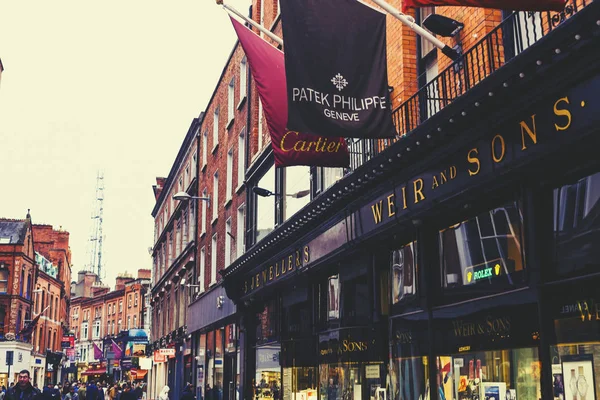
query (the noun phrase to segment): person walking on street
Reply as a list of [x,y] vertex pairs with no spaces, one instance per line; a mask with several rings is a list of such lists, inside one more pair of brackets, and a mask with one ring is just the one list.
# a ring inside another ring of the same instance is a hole
[[158,400],[169,400],[169,390],[170,390],[169,386],[165,385],[161,391],[158,397]]
[[8,389],[7,394],[6,392],[5,400],[42,400],[42,395],[40,391],[32,386],[30,382],[30,374],[28,370],[21,370],[18,377],[18,383]]
[[195,400],[196,398],[194,391],[193,385],[190,383],[188,383],[184,389],[180,400]]

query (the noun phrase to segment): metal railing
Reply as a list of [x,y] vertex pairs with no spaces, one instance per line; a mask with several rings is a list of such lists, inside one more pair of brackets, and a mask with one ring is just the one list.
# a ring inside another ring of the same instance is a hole
[[398,107],[392,114],[394,123],[399,135],[392,139],[347,139],[350,152],[350,169],[354,170],[409,133],[422,123],[463,95],[476,85],[499,69],[586,6],[594,0],[569,0],[562,12],[515,12],[510,15],[471,48],[464,53],[462,57],[449,66]]

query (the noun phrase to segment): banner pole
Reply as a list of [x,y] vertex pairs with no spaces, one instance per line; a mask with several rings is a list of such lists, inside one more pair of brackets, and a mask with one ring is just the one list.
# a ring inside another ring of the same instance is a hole
[[283,40],[264,27],[253,20],[245,16],[234,8],[228,5],[223,3],[222,0],[217,0],[217,4],[220,4],[227,11],[232,13],[241,18],[248,23],[254,27],[274,41],[279,45],[283,46]]
[[385,1],[383,0],[373,0],[374,3],[378,5],[394,17],[407,26],[417,34],[429,41],[435,46],[441,50],[443,54],[447,56],[453,60],[457,60],[460,56],[457,51],[445,44],[429,32],[417,24],[413,18],[401,12]]

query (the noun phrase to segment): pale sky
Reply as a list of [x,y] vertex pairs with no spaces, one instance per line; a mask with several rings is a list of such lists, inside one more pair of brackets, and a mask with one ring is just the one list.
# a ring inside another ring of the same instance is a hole
[[[72,254],[73,276],[88,263],[88,244],[91,231],[97,172],[103,169],[105,186],[103,257],[107,283],[113,288],[116,274],[126,271],[134,273],[140,268],[151,268],[151,258],[147,249],[153,245],[153,222],[151,212],[155,202],[151,188],[157,176],[167,176],[192,120],[204,110],[235,42],[235,34],[226,13],[212,0],[107,0],[100,2],[85,0],[0,0],[0,56],[5,68],[0,86],[0,217],[23,219],[30,207],[33,222],[50,224],[69,231]],[[228,0],[229,4],[246,14],[250,0]]]

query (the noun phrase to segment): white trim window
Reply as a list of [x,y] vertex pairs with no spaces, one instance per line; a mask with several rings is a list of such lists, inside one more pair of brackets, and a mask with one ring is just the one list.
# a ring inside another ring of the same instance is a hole
[[213,116],[213,138],[212,151],[214,152],[219,142],[219,115],[220,111],[218,106],[214,111]]
[[212,238],[211,255],[211,280],[210,284],[211,286],[217,283],[217,255],[218,249],[217,238],[217,234],[215,233]]
[[218,195],[219,175],[218,171],[215,171],[213,178],[213,196],[211,200],[212,200],[212,220],[213,222],[217,220],[218,216],[218,209],[219,199]]
[[240,132],[238,139],[238,154],[237,177],[237,187],[240,188],[245,180],[245,174],[246,170],[245,161],[246,139],[246,128],[244,127]]
[[231,244],[232,232],[231,233],[232,227],[232,222],[230,217],[226,222],[225,243],[225,253],[224,268],[226,268],[230,265],[231,261],[231,254],[232,248]]
[[[202,201],[202,218],[201,231],[201,235],[203,235],[206,233],[207,223],[207,201]],[[206,187],[202,193],[202,197],[207,197],[207,190]]]
[[97,321],[94,321],[93,331],[92,333],[93,339],[97,339],[100,338],[100,334],[101,322],[100,320],[95,320]]
[[263,143],[263,107],[262,102],[259,97],[258,103],[259,101],[258,114],[258,149],[259,153],[262,149]]
[[204,131],[202,135],[202,169],[206,168],[207,162],[207,156],[208,138],[207,140],[208,135],[208,131]]
[[246,98],[247,82],[247,59],[245,55],[241,60],[240,65],[240,73],[239,96],[239,100],[240,104]]
[[234,114],[235,108],[235,77],[232,77],[232,78],[229,83],[228,88],[228,126],[229,128],[230,124],[234,119],[235,113]]
[[226,203],[230,202],[232,198],[233,184],[233,155],[234,151],[233,147],[229,149],[227,154],[226,177]]
[[199,280],[198,284],[200,285],[199,287],[199,291],[200,293],[204,292],[205,280],[206,258],[206,248],[202,246],[200,253],[200,263]]
[[237,208],[237,214],[236,239],[235,241],[236,247],[236,256],[239,258],[244,253],[245,225],[245,205],[243,204]]

